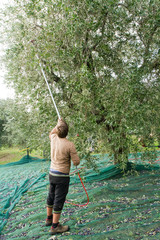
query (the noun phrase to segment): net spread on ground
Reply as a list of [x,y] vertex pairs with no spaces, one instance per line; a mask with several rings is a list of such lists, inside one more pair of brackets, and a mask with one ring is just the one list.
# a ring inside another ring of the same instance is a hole
[[[70,231],[54,237],[50,236],[49,231],[50,227],[45,227],[46,211],[46,199],[48,194],[49,184],[48,177],[50,162],[49,160],[34,158],[30,156],[24,156],[20,161],[0,166],[0,226],[0,239],[6,240],[9,239],[31,240],[38,239],[68,239],[72,240],[81,239],[108,239],[138,239],[160,239],[160,165],[160,153],[157,154],[156,165],[142,163],[141,158],[141,154],[139,154],[136,161],[134,155],[129,156],[131,162],[136,162],[135,168],[137,175],[127,175],[122,177],[121,172],[117,167],[111,164],[107,155],[96,155],[99,163],[98,171],[81,168],[80,173],[89,196],[90,201],[88,205],[84,207],[80,207],[65,203],[61,218],[61,223],[66,224],[70,226]],[[76,172],[71,175],[70,188],[67,197],[68,201],[81,204],[87,203],[87,197]],[[75,171],[74,167],[71,172]]]

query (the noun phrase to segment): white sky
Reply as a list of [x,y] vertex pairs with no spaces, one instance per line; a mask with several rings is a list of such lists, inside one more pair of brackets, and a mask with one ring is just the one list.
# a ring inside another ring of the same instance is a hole
[[[5,69],[4,68],[1,64],[0,66],[0,99],[14,98],[14,91],[13,89],[8,87],[4,82]],[[9,4],[9,6],[12,2],[12,0],[0,0],[0,11],[3,7],[4,9],[5,4]],[[2,56],[4,52],[3,52],[4,47],[0,42],[0,58],[2,58]]]
[[4,76],[2,71],[1,70],[0,81],[0,99],[14,98],[14,89],[10,87],[7,86],[4,82]]

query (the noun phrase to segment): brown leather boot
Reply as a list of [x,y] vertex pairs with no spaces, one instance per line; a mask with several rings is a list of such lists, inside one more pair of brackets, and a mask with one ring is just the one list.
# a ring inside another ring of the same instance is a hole
[[50,232],[51,236],[52,235],[59,233],[62,233],[68,231],[69,231],[69,226],[65,225],[67,226],[62,226],[61,224],[57,224],[59,225],[55,228],[51,227]]

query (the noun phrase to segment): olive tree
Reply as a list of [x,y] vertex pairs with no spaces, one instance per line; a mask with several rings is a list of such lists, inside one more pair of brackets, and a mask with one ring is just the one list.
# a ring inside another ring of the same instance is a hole
[[[158,46],[159,26],[159,13],[160,5],[158,0],[145,0],[141,1],[135,0],[96,0],[92,1],[88,0],[79,1],[75,0],[39,1],[33,0],[25,1],[15,0],[15,5],[5,12],[6,26],[5,30],[8,43],[8,48],[6,52],[5,60],[8,71],[7,81],[13,83],[17,93],[29,101],[30,105],[43,109],[44,116],[43,121],[49,116],[49,125],[57,119],[56,113],[50,114],[53,109],[51,100],[40,69],[39,62],[42,64],[61,114],[70,123],[70,136],[75,138],[79,151],[83,152],[87,145],[94,141],[96,150],[102,150],[107,149],[114,157],[114,162],[119,163],[124,170],[127,164],[129,151],[138,151],[136,139],[140,137],[145,141],[152,142],[159,138],[158,130],[159,124],[159,50]],[[77,132],[80,137],[75,137]],[[149,137],[152,132],[152,138]]]

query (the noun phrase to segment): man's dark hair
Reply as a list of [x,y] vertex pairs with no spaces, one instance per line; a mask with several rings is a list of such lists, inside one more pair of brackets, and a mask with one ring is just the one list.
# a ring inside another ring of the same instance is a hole
[[58,136],[61,138],[65,138],[68,134],[68,126],[66,122],[65,121],[61,121],[60,124],[57,125],[58,132]]

